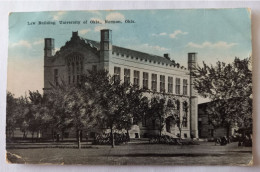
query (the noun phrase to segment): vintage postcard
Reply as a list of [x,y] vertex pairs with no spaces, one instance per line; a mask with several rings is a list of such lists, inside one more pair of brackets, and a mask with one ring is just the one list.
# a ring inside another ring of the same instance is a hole
[[6,120],[6,159],[8,163],[33,164],[50,164],[119,165],[231,165],[247,166],[252,165],[252,98],[251,9],[241,8],[237,9],[135,10],[24,12],[15,12],[9,14],[9,42]]

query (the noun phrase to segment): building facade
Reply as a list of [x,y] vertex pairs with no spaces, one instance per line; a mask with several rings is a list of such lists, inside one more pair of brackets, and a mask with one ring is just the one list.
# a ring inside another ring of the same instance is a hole
[[[198,137],[197,95],[196,90],[193,89],[193,79],[190,73],[197,64],[197,53],[188,53],[188,69],[187,69],[169,58],[169,54],[165,54],[161,56],[154,55],[121,47],[112,44],[112,30],[105,29],[100,31],[101,38],[100,42],[82,38],[78,36],[78,32],[73,32],[70,40],[66,42],[64,46],[57,52],[54,51],[54,38],[45,38],[44,57],[44,92],[48,91],[51,87],[51,83],[58,84],[61,79],[68,84],[74,84],[80,81],[81,74],[86,74],[88,70],[100,70],[104,69],[119,79],[123,82],[131,83],[155,92],[159,95],[163,92],[167,95],[168,101],[175,100],[177,99],[180,103],[180,113],[183,120],[182,137]],[[144,121],[142,123],[133,125],[130,131],[130,137],[146,137],[149,135],[158,134],[159,131],[155,121]],[[179,134],[178,128],[171,118],[171,116],[168,116],[162,133],[168,135],[175,137]],[[147,97],[152,97],[151,93],[147,91]],[[183,110],[187,108],[187,113]]]
[[203,103],[198,105],[198,130],[199,138],[205,138],[209,139],[216,138],[221,138],[221,137],[229,135],[230,136],[234,135],[238,129],[239,128],[234,126],[229,128],[228,128],[220,126],[215,127],[211,124],[210,120],[210,116],[207,111],[207,107],[213,106],[211,105],[214,104],[214,100],[213,102],[209,102]]

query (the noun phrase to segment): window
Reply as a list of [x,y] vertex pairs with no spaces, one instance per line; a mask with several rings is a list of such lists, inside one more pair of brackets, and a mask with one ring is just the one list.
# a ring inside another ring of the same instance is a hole
[[83,73],[83,62],[79,63],[81,64],[81,73]]
[[183,95],[188,95],[188,91],[187,93],[188,89],[187,86],[188,88],[188,80],[187,79],[183,79]]
[[168,93],[173,93],[173,77],[168,77]]
[[71,75],[70,77],[71,73],[71,67],[69,62],[68,65],[68,82],[70,85],[71,81]]
[[126,85],[130,84],[130,69],[126,69],[125,67],[124,72],[124,82]]
[[72,72],[73,80],[73,84],[75,81],[75,75],[74,77],[75,71],[75,66],[73,62],[72,64]]
[[183,117],[183,122],[182,120],[183,127],[187,127],[187,117]]
[[72,63],[72,73],[74,76],[75,68],[74,63]]
[[58,69],[54,69],[54,82],[57,87],[58,85]]
[[140,72],[135,70],[134,71],[134,85],[139,86],[140,74]]
[[176,94],[180,94],[180,78],[176,78],[176,90],[175,88]]
[[164,92],[165,90],[165,76],[164,75],[160,75],[160,92]]
[[114,67],[114,81],[116,82],[120,82],[120,71],[121,71],[120,67]]
[[152,89],[153,91],[157,91],[157,74],[152,74]]
[[95,71],[96,73],[97,69],[97,65],[93,65],[92,67],[92,71]]
[[144,72],[143,73],[143,87],[144,89],[148,89],[148,80],[149,76],[148,73]]
[[84,70],[82,69],[84,68],[83,63],[83,57],[79,54],[75,53],[73,54],[69,57],[67,58],[68,62],[68,84],[79,83],[81,81],[82,75]]
[[188,104],[185,100],[183,103],[183,127],[187,127],[187,122],[188,108]]
[[77,73],[78,75],[80,71],[79,64],[77,61],[76,64]]

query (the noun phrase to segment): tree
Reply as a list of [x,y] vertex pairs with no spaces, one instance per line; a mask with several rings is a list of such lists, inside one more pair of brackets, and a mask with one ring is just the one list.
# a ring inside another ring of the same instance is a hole
[[[207,111],[209,114],[210,122],[215,126],[223,126],[227,128],[228,131],[231,126],[237,124],[240,126],[244,126],[248,127],[253,126],[248,122],[244,121],[252,121],[252,72],[250,69],[250,64],[251,58],[248,58],[241,60],[239,58],[235,58],[233,63],[228,64],[221,62],[217,62],[216,66],[210,65],[212,66],[206,65],[203,61],[203,67],[197,67],[193,74],[195,79],[194,84],[195,88],[201,96],[205,97],[210,98],[212,102],[210,106],[208,106]],[[227,132],[228,137],[229,132]]]
[[120,84],[120,81],[116,80],[113,76],[111,77],[107,71],[102,70],[98,71],[89,71],[89,74],[84,77],[84,83],[86,88],[87,86],[88,93],[95,95],[95,103],[101,111],[98,116],[97,119],[101,125],[105,126],[110,129],[111,143],[112,148],[115,146],[114,131],[118,129],[119,130],[124,129],[129,130],[131,125],[131,119],[135,118],[138,120],[137,115],[138,117],[138,108],[140,105],[140,100],[142,97],[142,91],[137,87],[124,83]]
[[78,148],[81,148],[81,142],[82,130],[92,128],[96,123],[95,115],[97,114],[97,109],[95,105],[95,95],[89,92],[88,86],[80,85],[66,85],[63,81],[58,85],[53,87],[51,91],[47,94],[49,102],[48,107],[52,116],[51,122],[53,129],[57,129],[57,131],[62,133],[62,139],[65,130],[67,129],[74,128],[76,131],[76,137],[78,144]]
[[47,128],[48,124],[49,119],[50,121],[50,117],[48,111],[48,110],[45,105],[46,99],[46,97],[42,95],[37,91],[33,92],[31,91],[29,91],[29,95],[28,99],[31,101],[26,101],[25,112],[25,121],[27,122],[28,126],[28,130],[31,132],[32,136],[32,141],[33,141],[35,131],[37,134],[37,139],[38,139],[40,134],[41,134],[43,129]]
[[151,118],[155,119],[154,120],[158,119],[159,121],[159,141],[160,143],[160,138],[162,134],[162,131],[165,125],[165,121],[167,113],[166,112],[166,103],[165,105],[166,100],[165,96],[161,97],[157,96],[153,95],[155,96],[151,99],[151,103],[150,110]]
[[7,98],[6,96],[7,101],[6,114],[6,133],[7,137],[12,137],[15,127],[16,121],[16,115],[17,99],[15,99],[13,94],[11,92],[7,92]]

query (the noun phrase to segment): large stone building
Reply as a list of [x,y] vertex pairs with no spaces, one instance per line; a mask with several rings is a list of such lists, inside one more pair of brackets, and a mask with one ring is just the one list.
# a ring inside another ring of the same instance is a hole
[[[44,92],[52,88],[50,83],[58,84],[60,78],[68,84],[73,84],[79,82],[81,74],[87,73],[88,70],[93,70],[106,69],[110,74],[115,76],[123,82],[127,82],[135,84],[153,91],[160,95],[162,91],[166,93],[168,101],[177,100],[180,102],[180,112],[183,123],[182,132],[182,137],[198,137],[197,96],[196,92],[193,88],[193,79],[190,74],[192,69],[197,65],[197,60],[196,53],[188,53],[188,70],[184,67],[170,59],[169,54],[165,54],[161,56],[154,55],[129,49],[113,45],[112,42],[112,31],[107,29],[101,31],[101,38],[100,42],[86,39],[79,37],[77,32],[73,32],[70,41],[69,41],[55,53],[54,48],[54,39],[50,38],[45,38],[44,58]],[[130,137],[145,137],[151,134],[158,134],[158,126],[156,121],[144,121],[142,123],[132,126],[130,133]],[[166,119],[166,124],[163,130],[163,133],[175,137],[179,134],[179,130],[170,115]],[[148,91],[147,93],[148,98],[152,96]]]

